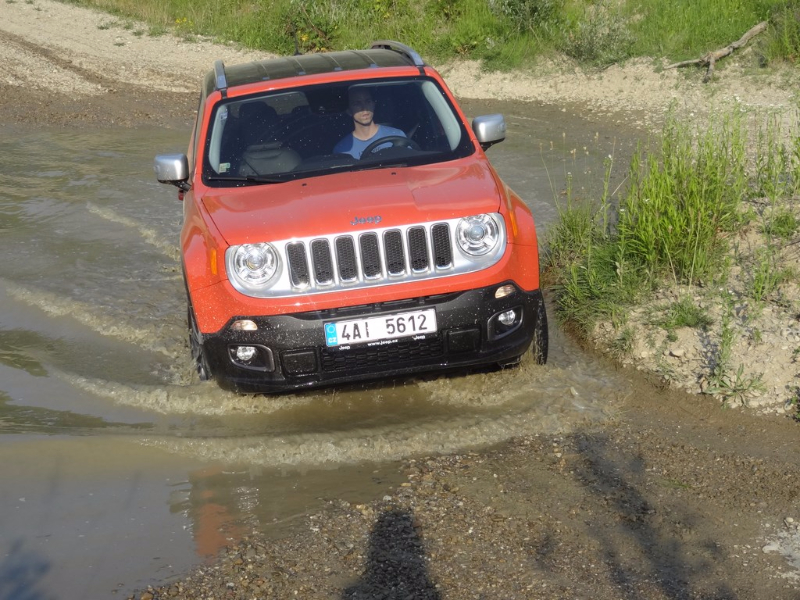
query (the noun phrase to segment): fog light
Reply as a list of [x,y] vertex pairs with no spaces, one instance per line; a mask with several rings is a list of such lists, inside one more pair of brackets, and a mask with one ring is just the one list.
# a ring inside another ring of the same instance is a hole
[[238,346],[236,349],[236,358],[243,362],[248,362],[254,358],[257,352],[256,348],[252,346]]
[[498,288],[495,292],[495,298],[498,299],[508,296],[512,294],[516,291],[514,286],[509,284],[510,285],[504,285]]
[[256,331],[258,328],[255,322],[251,320],[236,320],[231,326],[231,330],[236,331]]
[[512,309],[504,312],[498,315],[499,322],[505,326],[510,326],[515,323],[516,317],[516,311]]

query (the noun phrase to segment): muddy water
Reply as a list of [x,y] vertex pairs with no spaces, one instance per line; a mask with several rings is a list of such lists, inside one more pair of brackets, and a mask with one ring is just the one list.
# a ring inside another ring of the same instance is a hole
[[[150,129],[65,131],[2,127],[0,151],[0,230],[4,257],[0,264],[0,581],[9,598],[24,590],[30,598],[104,597],[115,590],[122,593],[167,579],[214,554],[228,541],[254,528],[277,535],[330,497],[363,502],[382,496],[397,479],[392,462],[406,457],[483,446],[521,434],[565,430],[587,420],[602,419],[628,386],[577,349],[557,331],[552,332],[550,363],[544,368],[526,364],[515,370],[407,380],[278,397],[236,396],[194,379],[185,340],[185,301],[179,269],[177,244],[181,210],[174,189],[154,182],[151,159],[156,152],[183,151],[188,132]],[[553,106],[464,103],[468,115],[503,111],[509,124],[509,139],[488,152],[504,178],[530,203],[542,235],[557,216],[556,202],[570,185],[577,195],[600,193],[605,157],[632,145],[636,134],[602,130]]]

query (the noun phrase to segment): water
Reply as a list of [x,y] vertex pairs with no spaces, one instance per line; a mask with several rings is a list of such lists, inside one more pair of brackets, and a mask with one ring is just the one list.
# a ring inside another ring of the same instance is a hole
[[[177,244],[182,210],[175,189],[155,183],[152,171],[153,154],[183,151],[189,132],[157,129],[115,130],[50,130],[4,126],[0,154],[0,228],[3,244],[0,279],[0,574],[0,596],[11,598],[22,589],[30,599],[100,597],[164,581],[215,554],[222,546],[254,529],[278,536],[330,497],[363,503],[381,496],[400,480],[393,462],[407,457],[484,446],[528,433],[561,431],[605,416],[626,391],[626,383],[581,352],[552,326],[550,363],[544,368],[526,364],[515,370],[401,380],[278,397],[238,396],[195,380],[185,338],[185,301]],[[541,235],[554,220],[570,180],[574,195],[599,195],[607,157],[631,147],[636,133],[604,132],[555,108],[519,104],[466,102],[464,107],[469,116],[503,111],[509,124],[509,139],[488,152],[504,179],[532,206]]]

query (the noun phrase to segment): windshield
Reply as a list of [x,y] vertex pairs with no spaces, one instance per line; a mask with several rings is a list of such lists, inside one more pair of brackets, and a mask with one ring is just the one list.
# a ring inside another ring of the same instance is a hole
[[388,80],[349,81],[344,83],[302,87],[225,100],[215,107],[206,141],[203,177],[205,183],[214,186],[244,185],[251,183],[271,183],[341,171],[424,164],[450,160],[471,154],[474,150],[464,126],[444,93],[434,80],[420,77]]

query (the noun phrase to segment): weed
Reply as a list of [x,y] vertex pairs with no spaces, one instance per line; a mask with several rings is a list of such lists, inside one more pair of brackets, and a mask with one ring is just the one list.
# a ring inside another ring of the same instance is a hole
[[756,301],[763,301],[778,288],[778,286],[788,279],[789,275],[789,270],[780,267],[778,259],[778,252],[770,246],[762,248],[758,248],[755,253],[748,290],[749,295]]
[[774,210],[772,214],[768,216],[762,226],[762,233],[769,237],[774,237],[784,241],[790,240],[795,234],[800,224],[794,212],[787,207],[779,207]]
[[769,115],[765,126],[759,129],[756,148],[756,179],[757,191],[769,201],[774,207],[778,199],[790,196],[797,191],[800,184],[792,175],[796,172],[795,155],[793,148],[784,143],[782,125],[778,115]]
[[787,402],[786,408],[791,411],[791,417],[793,421],[800,423],[800,388],[796,387],[792,396]]
[[731,322],[733,318],[733,305],[729,297],[727,309],[723,314],[719,345],[715,362],[709,377],[709,384],[704,393],[720,397],[727,406],[732,400],[746,405],[748,393],[764,391],[765,387],[761,375],[749,376],[744,375],[744,365],[740,364],[735,373],[731,369],[731,364],[735,332]]
[[618,358],[623,358],[631,355],[634,346],[635,338],[635,333],[632,327],[628,326],[623,328],[615,339],[610,343],[610,348],[613,355]]
[[682,327],[698,328],[705,331],[714,323],[713,319],[706,310],[698,306],[689,298],[684,296],[680,298],[677,302],[670,304],[666,309],[666,313],[663,318],[654,323],[669,331]]
[[762,375],[758,374],[752,377],[744,375],[744,365],[740,364],[737,370],[734,374],[727,372],[718,377],[716,376],[710,380],[711,385],[706,389],[706,393],[721,397],[724,403],[728,404],[732,401],[736,401],[743,405],[747,405],[747,398],[748,394],[756,392],[763,392],[766,388],[763,382]]

